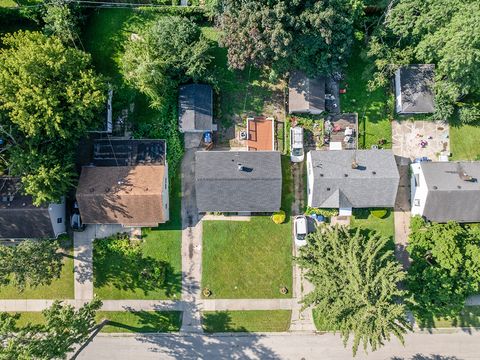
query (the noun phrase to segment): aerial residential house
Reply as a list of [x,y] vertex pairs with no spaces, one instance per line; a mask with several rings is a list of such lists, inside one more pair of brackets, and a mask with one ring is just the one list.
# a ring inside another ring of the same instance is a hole
[[22,194],[22,185],[20,179],[6,176],[0,177],[0,239],[27,239],[50,238],[56,238],[61,234],[66,233],[66,209],[64,200],[60,203],[47,205],[38,207],[33,205],[32,197]]
[[289,113],[293,114],[297,113],[302,114],[320,114],[325,111],[325,81],[324,77],[312,78],[307,77],[306,74],[300,71],[295,71],[290,75],[289,82],[289,98],[288,102],[289,106]]
[[354,151],[344,150],[336,151],[310,151],[307,155],[307,170],[308,206],[316,208],[338,208],[340,215],[351,215],[353,208],[389,208],[394,206],[399,182],[399,175],[393,153],[389,150],[358,150]]
[[250,151],[275,151],[275,122],[274,118],[257,117],[247,118],[247,149]]
[[169,220],[168,165],[166,159],[166,144],[164,140],[125,140],[103,139],[94,141],[93,164],[82,168],[76,195],[81,217],[84,224],[117,224],[127,227],[154,227]]
[[401,114],[418,114],[433,113],[435,109],[433,88],[434,82],[434,76],[435,66],[431,64],[407,65],[398,69],[395,74],[396,113]]
[[179,90],[179,130],[182,132],[193,132],[202,133],[215,130],[215,127],[213,123],[213,91],[211,85],[201,84],[191,84],[181,86]]
[[199,213],[212,212],[263,213],[270,213],[280,210],[282,193],[282,177],[280,153],[271,151],[198,151],[195,157],[195,183],[197,206]]
[[440,222],[447,222],[451,220],[463,223],[476,222],[480,222],[480,162],[425,162],[415,163],[411,165],[412,172],[411,183],[411,200],[412,204],[411,215],[419,215],[431,221]]

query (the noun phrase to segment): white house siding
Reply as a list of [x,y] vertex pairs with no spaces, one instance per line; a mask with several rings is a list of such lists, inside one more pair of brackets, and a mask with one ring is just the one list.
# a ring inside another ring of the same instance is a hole
[[401,86],[400,69],[398,69],[395,73],[395,85],[396,105],[396,111],[397,113],[401,113],[402,111],[402,103],[401,90]]
[[55,204],[50,204],[48,209],[49,211],[50,219],[55,236],[55,238],[62,234],[66,233],[66,209],[65,200],[63,197],[61,203]]
[[313,168],[311,156],[310,152],[308,152],[307,155],[307,190],[308,198],[307,202],[308,206],[312,207],[313,191],[314,179],[313,172]]
[[168,164],[169,163],[165,162],[165,167],[163,183],[164,183],[162,195],[164,218],[165,222],[169,221],[169,214],[170,210],[169,205],[169,191],[168,170]]
[[424,211],[428,193],[428,189],[426,181],[419,162],[411,165],[412,176],[411,177],[411,202],[412,206],[411,211],[412,216],[417,215],[423,216]]

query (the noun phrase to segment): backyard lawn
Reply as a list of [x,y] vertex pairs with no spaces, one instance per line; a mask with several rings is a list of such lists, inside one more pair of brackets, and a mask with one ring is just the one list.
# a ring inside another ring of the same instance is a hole
[[345,88],[347,92],[340,95],[340,105],[342,113],[357,112],[359,122],[358,126],[359,132],[359,148],[370,149],[372,145],[377,145],[379,140],[384,139],[388,142],[381,147],[387,148],[391,148],[391,141],[392,133],[390,120],[392,116],[394,104],[394,99],[392,94],[385,88],[381,88],[369,93],[367,89],[368,78],[364,76],[365,69],[369,67],[370,60],[362,57],[361,52],[363,48],[361,43],[357,41],[347,67],[345,79],[341,84],[341,88]]
[[375,217],[371,215],[369,209],[353,209],[353,215],[351,218],[351,227],[356,228],[367,229],[376,231],[383,236],[389,238],[393,244],[394,238],[394,218],[392,209],[387,209],[387,214],[384,218],[380,219]]
[[[123,256],[120,252],[104,259],[94,259],[94,279],[95,293],[102,299],[179,299],[181,288],[181,192],[180,176],[175,176],[172,180],[170,199],[170,221],[154,229],[143,230],[143,240],[141,246],[143,259],[136,262],[137,269],[131,269],[131,260]],[[164,285],[152,288],[141,276],[142,266],[153,262],[162,263],[166,268],[166,280]]]
[[202,322],[204,331],[208,333],[223,332],[283,332],[289,329],[291,318],[291,311],[287,310],[272,310],[270,311],[229,311],[207,312],[202,312]]
[[458,125],[452,124],[450,127],[450,147],[452,155],[452,160],[480,160],[480,125],[475,126],[473,125]]
[[40,286],[33,288],[27,286],[23,292],[19,292],[16,287],[12,285],[0,286],[0,299],[74,299],[74,284],[73,261],[73,256],[72,241],[69,239],[59,241],[62,247],[63,259],[63,266],[61,272],[60,278],[53,280],[50,286]]
[[[203,226],[203,260],[202,287],[208,287],[212,293],[211,298],[278,298],[291,297],[292,283],[292,237],[291,222],[289,216],[293,199],[290,166],[288,157],[282,156],[282,163],[283,179],[282,208],[287,212],[287,219],[285,223],[280,225],[275,224],[269,216],[254,216],[249,222],[233,221],[204,221]],[[278,289],[285,286],[289,291],[287,295],[282,295]]]
[[[96,319],[98,323],[104,320],[108,320],[107,324],[101,328],[101,332],[110,333],[145,333],[166,332],[179,331],[181,326],[182,313],[174,311],[168,312],[142,311],[134,312],[127,311],[119,312],[121,311],[114,312],[98,311],[96,315]],[[45,320],[42,312],[21,312],[17,325],[21,328],[29,323],[34,324],[43,324]]]

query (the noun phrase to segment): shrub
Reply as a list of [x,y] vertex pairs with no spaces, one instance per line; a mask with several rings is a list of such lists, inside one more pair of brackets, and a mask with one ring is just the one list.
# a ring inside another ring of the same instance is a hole
[[286,219],[286,215],[284,211],[283,210],[279,210],[281,211],[276,212],[272,215],[272,219],[274,223],[278,224],[282,224],[285,220]]
[[388,211],[385,209],[374,209],[370,211],[370,214],[375,217],[379,219],[381,219],[385,217],[387,215]]
[[471,104],[467,106],[466,105],[460,108],[459,113],[459,117],[461,122],[465,124],[469,124],[479,122],[480,120],[480,103],[476,103],[478,104]]
[[330,218],[338,215],[338,209],[333,209],[335,208],[329,209],[326,208],[324,209],[308,207],[305,213],[305,215],[313,215],[311,214],[321,215],[327,218]]

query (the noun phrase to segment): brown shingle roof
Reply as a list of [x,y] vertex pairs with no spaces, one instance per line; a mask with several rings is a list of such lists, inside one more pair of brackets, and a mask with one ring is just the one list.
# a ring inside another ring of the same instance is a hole
[[156,226],[160,223],[163,223],[165,218],[162,207],[162,191],[163,193],[165,166],[143,166],[95,167],[83,167],[78,186],[76,196],[83,222],[87,224],[121,224],[127,226]]

